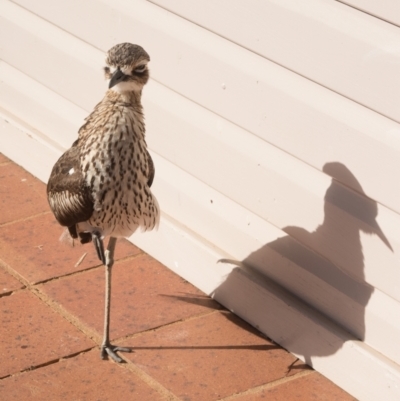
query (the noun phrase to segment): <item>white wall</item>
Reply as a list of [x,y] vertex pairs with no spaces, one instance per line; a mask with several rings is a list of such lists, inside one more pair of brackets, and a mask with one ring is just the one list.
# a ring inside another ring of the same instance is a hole
[[[104,94],[105,86],[102,75],[105,51],[118,42],[128,41],[142,45],[151,54],[151,81],[143,92],[148,140],[156,165],[155,191],[164,214],[159,232],[131,237],[135,243],[208,293],[361,400],[394,400],[400,398],[400,185],[400,81],[398,71],[400,48],[400,28],[386,15],[394,4],[387,0],[380,7],[372,0],[361,9],[357,1],[339,2],[327,0],[273,0],[269,1],[203,0],[200,8],[195,0],[126,1],[122,0],[50,1],[0,1],[0,150],[45,181],[56,158],[72,143],[83,119]],[[217,263],[222,258],[231,263]]]

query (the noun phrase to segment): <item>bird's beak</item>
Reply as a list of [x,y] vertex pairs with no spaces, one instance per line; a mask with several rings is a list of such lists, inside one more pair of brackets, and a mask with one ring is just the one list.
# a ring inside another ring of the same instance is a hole
[[393,249],[390,244],[388,240],[380,227],[376,221],[375,221],[373,225],[372,224],[373,231],[381,240],[393,253]]
[[124,81],[127,76],[118,68],[113,74],[109,83],[109,89],[121,82]]

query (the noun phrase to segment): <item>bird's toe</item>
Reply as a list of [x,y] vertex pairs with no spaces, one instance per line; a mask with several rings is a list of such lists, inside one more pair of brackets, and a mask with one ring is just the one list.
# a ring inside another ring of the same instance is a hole
[[128,353],[132,352],[132,349],[128,347],[112,346],[114,345],[108,344],[106,345],[102,345],[101,348],[101,352],[100,354],[102,359],[106,359],[106,356],[108,356],[114,360],[115,362],[120,363],[124,362],[123,359],[118,356],[116,352],[128,352]]

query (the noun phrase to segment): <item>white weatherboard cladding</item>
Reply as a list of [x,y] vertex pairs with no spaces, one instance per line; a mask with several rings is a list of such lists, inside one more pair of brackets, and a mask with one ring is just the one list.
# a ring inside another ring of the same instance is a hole
[[[198,26],[175,15],[187,12],[180,1],[158,1],[166,7],[182,7],[173,13],[142,1],[76,1],[65,2],[16,0],[0,2],[0,150],[45,182],[56,159],[72,142],[83,119],[101,97],[106,87],[102,80],[103,52],[116,43],[129,40],[141,44],[151,55],[150,71],[153,78],[143,92],[148,139],[156,166],[155,192],[163,213],[160,231],[131,237],[135,243],[310,364],[360,400],[400,399],[400,315],[399,288],[400,188],[398,183],[400,139],[399,124],[382,112],[387,100],[377,95],[377,106],[362,107],[363,92],[390,78],[387,60],[369,88],[348,87],[351,96],[342,91],[340,70],[329,88],[320,85],[314,72],[291,71],[269,60],[268,53],[250,51],[249,31],[237,38],[208,31],[212,19],[202,20],[203,10],[198,10]],[[292,1],[268,2],[298,24],[311,20],[310,32],[323,37],[333,26],[347,51],[358,46],[353,36],[363,37],[370,49],[378,49],[391,34],[396,41],[398,31],[384,22],[336,2],[320,1],[316,8],[306,11],[314,2],[306,0],[298,11]],[[248,24],[262,2],[250,2],[242,22]],[[224,21],[225,26],[234,21],[240,3],[233,1]],[[339,65],[355,61],[332,48]],[[214,1],[212,7],[223,7],[224,1]],[[333,24],[339,14],[344,24]],[[375,36],[362,32],[370,26]],[[349,28],[348,21],[361,21]]]
[[[2,79],[0,83],[0,102],[7,107],[7,111],[11,113],[16,117],[27,121],[38,130],[43,133],[50,135],[55,142],[65,149],[76,139],[76,133],[88,113],[71,102],[65,102],[65,100],[54,92],[28,77],[18,70],[12,67],[4,62],[0,61],[0,75]],[[23,100],[24,108],[21,107],[21,96],[23,96]],[[45,112],[46,118],[42,118]],[[70,118],[74,115],[74,119]]]
[[345,4],[347,4],[359,10],[364,11],[369,14],[377,17],[394,24],[400,27],[400,3],[396,0],[338,0]]
[[[400,146],[400,124],[377,113],[281,67],[260,56],[168,12],[145,2],[107,1],[87,0],[83,6],[79,0],[57,3],[47,0],[43,0],[35,4],[25,0],[17,0],[23,5],[87,42],[105,51],[115,43],[133,37],[162,63],[151,63],[151,73],[153,78],[199,104],[211,110],[320,170],[327,161],[340,161],[348,167],[363,185],[363,189],[367,194],[393,210],[400,211],[400,188],[379,177],[387,177],[400,168],[400,161],[396,154]],[[92,87],[100,88],[91,79],[86,82],[92,93],[97,93]],[[391,88],[397,85],[398,72],[389,79]],[[69,97],[74,88],[73,81],[63,95]],[[366,85],[372,79],[369,75],[359,86]],[[84,104],[87,94],[74,101]],[[383,64],[397,65],[396,58]],[[60,85],[56,82],[53,89],[59,91]],[[390,105],[397,104],[396,99],[390,99]],[[377,95],[375,90],[374,98],[387,98]],[[10,9],[10,15],[14,16],[15,11]],[[95,22],[101,19],[101,27]]]
[[267,1],[249,0],[245,2],[238,0],[204,0],[201,7],[196,7],[196,0],[151,0],[163,7],[277,63],[328,88],[400,122],[400,113],[397,106],[400,102],[400,81],[397,70],[400,54],[400,35],[397,28],[390,24],[331,0],[271,0]]

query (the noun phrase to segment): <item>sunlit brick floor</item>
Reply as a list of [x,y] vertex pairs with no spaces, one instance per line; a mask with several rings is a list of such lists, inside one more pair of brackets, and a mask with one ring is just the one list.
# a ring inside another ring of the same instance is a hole
[[0,400],[89,401],[96,400],[183,401],[332,400],[348,401],[354,399],[318,373],[309,368],[294,357],[139,249],[125,240],[118,242],[113,277],[111,336],[114,343],[132,347],[134,352],[122,355],[126,362],[122,364],[101,360],[99,356],[103,319],[104,273],[91,245],[70,247],[57,241],[63,231],[50,213],[45,194],[45,185],[0,154]]

